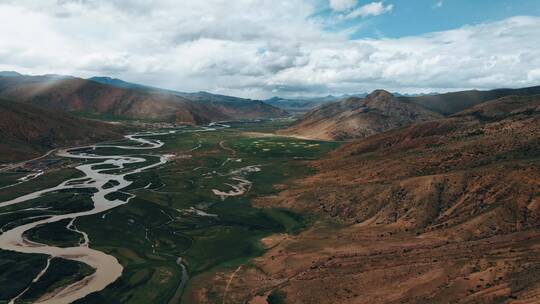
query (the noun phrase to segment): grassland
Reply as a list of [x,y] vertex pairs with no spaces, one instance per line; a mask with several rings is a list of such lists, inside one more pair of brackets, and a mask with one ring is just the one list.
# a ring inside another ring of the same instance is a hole
[[0,251],[0,303],[7,303],[6,299],[11,299],[22,293],[26,288],[30,286],[15,303],[31,303],[41,296],[58,288],[64,286],[74,283],[86,276],[91,274],[93,270],[84,264],[72,261],[55,258],[51,259],[46,273],[35,283],[31,283],[34,277],[46,267],[48,257],[44,255],[30,254],[23,254],[6,251]]
[[[18,184],[11,187],[0,189],[0,202],[5,201],[36,191],[56,186],[63,181],[71,178],[82,177],[83,175],[80,171],[70,168],[65,169],[56,170],[38,177],[28,182]],[[9,172],[7,173],[0,173],[0,179],[4,183],[3,186],[9,185],[17,183],[16,179],[26,175],[24,174],[14,174]]]
[[[256,123],[232,123],[231,128],[213,131],[170,134],[152,137],[166,142],[164,146],[155,150],[142,151],[99,148],[96,153],[107,155],[133,154],[144,156],[148,160],[135,166],[143,166],[158,159],[148,154],[176,154],[174,158],[165,165],[129,177],[133,182],[129,187],[113,194],[119,198],[131,194],[137,195],[128,203],[103,214],[80,218],[75,221],[77,228],[89,234],[92,248],[114,255],[125,268],[122,277],[101,292],[89,296],[76,303],[168,303],[181,283],[182,269],[177,263],[177,258],[182,257],[190,277],[225,267],[235,267],[264,252],[259,239],[274,233],[297,233],[310,224],[310,219],[282,209],[259,209],[251,207],[251,201],[260,196],[270,195],[277,192],[275,186],[312,172],[302,160],[317,158],[336,147],[337,143],[306,141],[276,136],[262,137],[246,136],[244,132],[270,132],[284,122],[269,121]],[[37,227],[28,233],[29,239],[59,246],[66,246],[79,242],[79,235],[65,229],[65,222]],[[54,212],[62,212],[63,208],[85,208],[86,194],[77,198],[71,193],[57,193],[39,200],[40,205],[54,207]],[[30,274],[39,272],[47,258],[13,254],[12,260],[21,257]],[[242,195],[219,198],[212,190],[229,191],[239,182],[238,178],[249,181],[248,191]],[[16,286],[9,286],[10,272],[0,271],[0,290],[18,290],[29,282],[18,282]],[[6,219],[0,216],[0,223],[23,219],[29,215],[21,210],[14,218]],[[72,266],[73,275],[79,276],[89,270]],[[20,210],[36,204],[27,201],[11,211]],[[241,171],[237,170],[255,165],[260,171]],[[15,194],[1,192],[0,197],[11,197]],[[38,187],[44,186],[45,181],[37,179]],[[59,179],[75,173],[63,172]],[[50,280],[61,280],[61,276],[51,276]],[[23,193],[26,189],[15,188],[16,193]],[[0,294],[0,300],[9,298],[7,294]],[[6,269],[16,267],[12,264],[4,264]],[[34,289],[31,297],[36,297],[38,292]],[[32,181],[23,186],[31,188]],[[187,288],[194,288],[188,282]]]

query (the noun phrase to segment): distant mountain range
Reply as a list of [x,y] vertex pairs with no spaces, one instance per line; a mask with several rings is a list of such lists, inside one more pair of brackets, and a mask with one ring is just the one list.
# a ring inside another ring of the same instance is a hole
[[[313,97],[306,97],[284,98],[275,96],[269,99],[264,100],[265,103],[281,108],[291,113],[298,115],[303,114],[315,108],[331,103],[349,98],[365,98],[369,93],[358,93],[356,94],[332,95]],[[432,95],[436,95],[438,93],[420,94],[403,94],[398,92],[394,92],[393,95],[397,97],[415,97]]]
[[[312,109],[322,105],[340,100],[349,97],[365,97],[367,93],[360,93],[362,94],[342,95],[338,96],[330,95],[319,97],[307,97],[285,98],[278,97],[276,96],[262,101],[265,103],[292,113],[304,113]],[[233,101],[239,99],[239,98],[228,96],[208,93],[203,91],[199,92],[189,93],[152,87],[124,81],[120,79],[108,77],[93,77],[88,79],[90,80],[104,84],[127,89],[135,89],[165,93],[169,93],[192,100],[201,101],[205,101],[214,100],[212,101],[224,100]]]
[[202,92],[196,93],[185,93],[149,87],[130,83],[117,79],[97,77],[90,80],[68,76],[47,75],[41,76],[27,76],[12,72],[3,72],[0,76],[0,97],[21,102],[40,106],[49,109],[58,109],[73,112],[77,112],[100,116],[110,116],[159,121],[163,121],[190,124],[202,124],[216,121],[283,117],[288,114],[284,111],[260,101],[245,99]]
[[520,89],[500,89],[488,91],[479,91],[475,90],[422,96],[395,96],[389,92],[378,90],[364,98],[352,97],[324,105],[310,111],[296,121],[288,128],[282,131],[282,134],[293,135],[321,139],[334,139],[341,140],[366,137],[374,134],[401,127],[417,122],[437,119],[454,114],[473,107],[484,102],[507,96],[528,96],[540,94],[540,86]]
[[148,86],[138,84],[124,81],[120,79],[100,76],[100,77],[97,76],[95,77],[88,78],[88,80],[94,81],[99,83],[113,86],[118,88],[131,89],[152,90],[159,90],[159,89]]
[[75,77],[58,75],[29,76],[9,71],[0,73],[0,162],[11,161],[30,158],[56,147],[93,142],[120,137],[124,129],[115,125],[81,118],[81,116],[102,119],[134,119],[148,121],[159,121],[189,124],[202,124],[217,121],[283,117],[288,114],[285,111],[259,101],[201,92],[195,93],[183,93],[140,85],[105,77],[95,77],[89,80]]
[[531,87],[515,89],[498,89],[486,91],[474,90],[463,91],[440,94],[427,95],[423,96],[403,96],[399,99],[404,102],[415,103],[421,105],[426,108],[444,115],[450,115],[472,107],[478,104],[488,101],[493,100],[507,96],[528,96],[540,94],[540,86],[534,86],[536,87]]
[[12,77],[23,76],[23,75],[17,72],[13,71],[0,71],[0,76],[8,77]]
[[265,103],[281,108],[289,112],[299,114],[304,113],[310,110],[320,106],[350,97],[356,97],[361,98],[365,97],[368,93],[360,93],[362,94],[344,95],[337,96],[331,95],[320,97],[305,97],[289,98],[273,97],[269,99],[264,100]]
[[377,90],[363,98],[351,97],[338,102],[327,104],[311,111],[298,120],[287,130],[282,131],[282,134],[298,135],[309,138],[344,140],[354,138],[365,137],[420,121],[426,121],[441,118],[440,114],[427,109],[417,104],[401,102],[397,97],[384,90]]
[[261,102],[254,100],[236,97],[211,93],[203,91],[197,92],[183,92],[153,87],[124,81],[120,79],[107,77],[92,77],[87,80],[89,80],[119,88],[139,90],[147,92],[170,94],[183,97],[192,101],[207,103],[211,103],[228,102],[234,105],[235,103],[239,105],[245,102]]

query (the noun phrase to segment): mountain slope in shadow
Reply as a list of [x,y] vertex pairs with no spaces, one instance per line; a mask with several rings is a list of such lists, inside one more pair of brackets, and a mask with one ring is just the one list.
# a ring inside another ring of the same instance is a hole
[[63,111],[53,111],[35,106],[7,100],[0,99],[0,162],[19,160],[32,158],[58,147],[91,143],[110,139],[121,138],[126,129],[117,125],[75,117]]

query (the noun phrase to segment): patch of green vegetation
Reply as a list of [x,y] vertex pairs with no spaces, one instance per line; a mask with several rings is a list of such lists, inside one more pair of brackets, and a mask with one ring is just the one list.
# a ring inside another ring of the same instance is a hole
[[25,202],[2,208],[0,215],[0,226],[4,232],[12,228],[28,222],[32,222],[36,220],[35,216],[41,216],[46,217],[52,215],[63,214],[90,210],[93,204],[88,194],[80,194],[72,192],[60,192],[56,193],[53,193]]
[[267,300],[268,304],[284,304],[286,299],[286,297],[285,293],[279,290],[275,290],[271,292],[267,298]]
[[276,119],[268,119],[256,121],[248,122],[250,121],[244,122],[227,122],[226,124],[230,126],[232,130],[246,131],[253,132],[258,132],[271,133],[283,128],[287,126],[295,120],[288,118],[278,118]]
[[299,214],[290,211],[285,209],[280,209],[274,208],[276,209],[271,209],[265,210],[273,219],[281,224],[287,233],[294,234],[298,233],[307,226],[308,220]]
[[181,279],[181,269],[176,263],[176,258],[192,244],[190,239],[175,232],[165,225],[170,219],[166,214],[162,213],[160,208],[151,202],[135,198],[128,204],[120,206],[104,216],[99,215],[81,218],[78,227],[82,230],[88,231],[97,225],[104,229],[93,229],[91,235],[92,247],[107,252],[116,256],[124,267],[123,276],[113,284],[102,292],[88,297],[77,303],[166,303],[173,294]]
[[50,265],[44,275],[36,282],[31,284],[30,288],[26,291],[16,303],[31,303],[38,299],[39,297],[59,288],[79,281],[85,277],[92,274],[95,270],[85,264],[74,261],[54,258],[50,261]]
[[118,186],[120,183],[118,181],[114,180],[109,180],[108,182],[103,185],[103,189],[109,189],[113,187]]
[[64,181],[64,180],[84,176],[81,172],[75,169],[61,169],[63,170],[54,171],[40,176],[30,181],[16,185],[15,186],[3,189],[0,192],[0,202],[5,201],[30,193],[40,190],[49,188],[57,185]]
[[27,288],[32,281],[34,277],[38,275],[44,268],[47,262],[47,256],[35,254],[25,254],[0,250],[0,303],[6,303],[11,299],[18,295]]
[[25,235],[29,240],[40,243],[48,244],[52,244],[59,247],[68,247],[75,246],[79,244],[81,240],[81,236],[79,233],[66,229],[72,219],[66,219],[60,221],[44,225],[38,226],[26,232]]
[[1,173],[0,174],[0,188],[7,186],[12,185],[18,182],[18,179],[23,177],[27,175],[27,173],[19,172],[3,172]]
[[159,174],[154,171],[146,171],[137,174],[133,174],[126,177],[126,179],[133,182],[133,183],[124,189],[122,191],[132,191],[136,189],[140,189],[148,186],[148,189],[155,189],[160,187],[163,185],[160,178]]
[[264,137],[262,138],[243,138],[234,142],[233,148],[248,154],[266,158],[287,158],[287,160],[294,159],[311,159],[318,158],[329,150],[337,147],[340,143],[334,142],[311,141],[305,140],[301,140],[285,137]]
[[200,133],[187,132],[187,133],[170,134],[156,137],[154,137],[168,143],[161,149],[167,153],[188,153],[199,146],[199,144],[203,145],[206,141],[206,134],[204,137],[204,141],[201,137]]
[[126,201],[132,196],[124,192],[116,191],[105,195],[105,196],[106,199],[111,200],[115,200]]

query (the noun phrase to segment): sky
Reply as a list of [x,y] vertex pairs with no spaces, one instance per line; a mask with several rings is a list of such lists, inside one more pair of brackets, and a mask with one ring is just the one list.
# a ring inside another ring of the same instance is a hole
[[183,91],[203,91],[259,99],[275,96],[288,97],[361,93],[379,89],[405,93],[421,93],[540,85],[540,0],[226,0],[39,0],[0,0],[0,70],[12,70],[27,74],[61,74],[82,77],[107,76],[158,87]]

